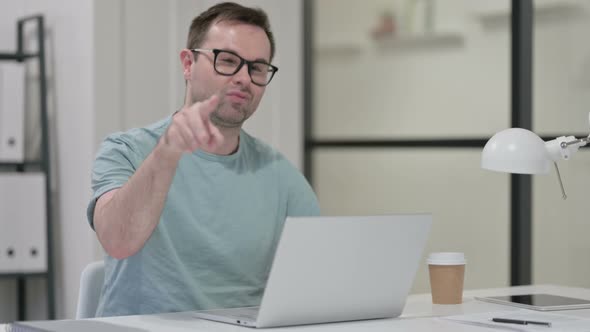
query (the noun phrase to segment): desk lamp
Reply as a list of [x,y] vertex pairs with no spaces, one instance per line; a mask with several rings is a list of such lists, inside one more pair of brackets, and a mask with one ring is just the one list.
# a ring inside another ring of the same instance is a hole
[[[488,170],[511,173],[526,174],[545,174],[549,172],[552,162],[555,167],[564,200],[567,198],[557,164],[561,160],[567,160],[581,148],[590,142],[590,136],[578,139],[573,136],[561,136],[549,141],[545,142],[537,135],[531,131],[519,128],[510,128],[496,133],[486,144],[482,152],[481,167]],[[537,310],[560,310],[577,308],[585,300],[546,294],[524,294],[526,295],[507,296],[475,297],[479,300]],[[590,307],[590,303],[587,301],[583,304],[585,308]]]
[[573,136],[561,136],[549,141],[545,142],[537,135],[529,130],[518,128],[509,128],[501,131],[495,134],[486,144],[483,150],[481,164],[482,168],[494,171],[523,174],[547,174],[550,170],[552,162],[554,164],[562,193],[563,199],[567,198],[556,161],[567,160],[583,146],[590,142],[590,136],[578,139]]

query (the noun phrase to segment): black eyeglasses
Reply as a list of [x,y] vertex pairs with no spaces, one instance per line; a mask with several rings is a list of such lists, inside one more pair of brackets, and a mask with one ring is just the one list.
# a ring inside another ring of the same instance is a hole
[[278,70],[278,67],[272,65],[262,61],[250,61],[246,60],[234,52],[217,49],[201,49],[198,48],[190,50],[193,52],[212,52],[214,55],[214,60],[213,62],[215,71],[220,75],[229,76],[235,75],[246,63],[249,75],[253,84],[260,86],[264,86],[268,85]]

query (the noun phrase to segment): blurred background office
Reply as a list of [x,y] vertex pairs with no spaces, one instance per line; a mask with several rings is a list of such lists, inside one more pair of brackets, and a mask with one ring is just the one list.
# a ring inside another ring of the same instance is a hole
[[[511,282],[511,176],[480,170],[480,157],[484,142],[496,132],[511,126],[511,2],[507,0],[299,0],[295,1],[239,0],[242,4],[261,7],[268,12],[277,42],[276,64],[281,70],[268,89],[258,111],[245,128],[279,149],[306,174],[319,196],[323,214],[334,215],[433,212],[434,223],[425,253],[432,251],[464,251],[468,260],[465,284],[466,289],[508,286]],[[84,216],[90,195],[90,171],[96,149],[107,133],[146,125],[170,114],[183,105],[184,86],[177,54],[184,46],[190,20],[217,0],[0,0],[0,53],[13,52],[16,44],[16,23],[19,18],[40,13],[45,18],[49,117],[52,175],[53,232],[50,243],[53,250],[53,286],[42,276],[0,275],[0,322],[24,319],[46,319],[53,310],[56,318],[74,318],[80,273],[85,265],[104,255]],[[586,136],[590,129],[590,46],[585,40],[590,27],[590,4],[585,1],[535,0],[532,48],[532,129],[544,138],[570,134]],[[562,200],[555,174],[532,177],[532,227],[531,282],[590,287],[590,244],[586,239],[590,226],[586,217],[585,194],[590,186],[590,155],[584,150],[560,167],[569,199]],[[26,62],[26,155],[31,159],[40,153],[39,124],[35,117],[39,71],[37,64]],[[416,276],[413,292],[429,292],[425,263]],[[26,31],[27,46],[34,49],[35,33]],[[48,302],[48,287],[55,289],[54,309]],[[0,220],[2,232],[11,221]],[[0,243],[0,254],[5,255],[6,244]],[[0,166],[0,171],[14,171],[10,166]]]

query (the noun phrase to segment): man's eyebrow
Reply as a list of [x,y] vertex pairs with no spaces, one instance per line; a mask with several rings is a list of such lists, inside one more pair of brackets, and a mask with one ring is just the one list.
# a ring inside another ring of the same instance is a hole
[[[227,51],[234,53],[242,57],[236,50],[229,48],[220,48],[220,50]],[[262,58],[258,58],[254,60],[251,61],[258,62],[263,62],[267,64],[271,64],[270,63],[267,59]]]

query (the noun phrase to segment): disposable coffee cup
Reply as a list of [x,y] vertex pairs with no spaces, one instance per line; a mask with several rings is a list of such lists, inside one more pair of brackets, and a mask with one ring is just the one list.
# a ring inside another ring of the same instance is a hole
[[453,252],[438,252],[430,254],[427,260],[429,267],[429,271],[432,299],[433,304],[458,304],[462,303],[462,299],[464,279],[466,261],[463,253]]

